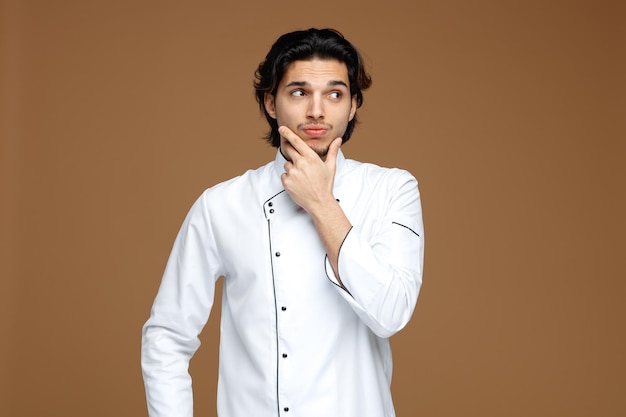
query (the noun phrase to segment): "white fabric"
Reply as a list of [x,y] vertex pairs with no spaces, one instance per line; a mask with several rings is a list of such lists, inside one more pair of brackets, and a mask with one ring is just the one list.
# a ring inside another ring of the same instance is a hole
[[189,360],[199,346],[198,336],[207,320],[213,303],[215,281],[223,275],[220,357],[218,391],[218,416],[224,417],[391,417],[395,415],[390,392],[392,361],[388,338],[407,324],[413,312],[421,284],[423,259],[423,228],[420,199],[416,180],[407,171],[385,168],[345,159],[342,153],[338,155],[334,194],[353,226],[342,244],[338,263],[339,275],[347,291],[339,286],[309,215],[294,203],[282,186],[280,178],[285,160],[279,151],[275,161],[208,189],[193,205],[177,237],[149,318],[143,329],[142,364],[150,417],[189,417],[193,409]]

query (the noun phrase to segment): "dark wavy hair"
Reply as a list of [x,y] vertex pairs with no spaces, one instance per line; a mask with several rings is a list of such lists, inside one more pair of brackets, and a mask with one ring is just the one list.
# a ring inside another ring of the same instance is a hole
[[[332,29],[312,29],[297,31],[285,34],[278,38],[269,51],[264,61],[260,63],[255,73],[255,79],[256,99],[270,126],[270,130],[264,138],[275,147],[280,147],[280,138],[277,121],[268,114],[265,108],[264,101],[265,94],[275,95],[279,84],[286,71],[291,63],[298,60],[309,60],[314,58],[327,59],[335,59],[345,64],[347,68],[351,96],[356,96],[357,108],[361,107],[363,100],[362,91],[370,87],[372,80],[365,70],[362,58],[357,50],[339,31]],[[349,122],[342,139],[344,144],[349,139],[357,121],[356,113],[354,118]]]

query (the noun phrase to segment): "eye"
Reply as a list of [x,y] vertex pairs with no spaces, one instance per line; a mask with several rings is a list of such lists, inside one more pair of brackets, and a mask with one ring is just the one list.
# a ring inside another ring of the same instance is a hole
[[337,91],[334,91],[330,93],[329,96],[331,99],[337,99],[341,98],[342,95],[341,92]]
[[304,91],[300,89],[296,89],[298,90],[293,90],[291,93],[291,95],[296,97],[300,97],[304,96]]

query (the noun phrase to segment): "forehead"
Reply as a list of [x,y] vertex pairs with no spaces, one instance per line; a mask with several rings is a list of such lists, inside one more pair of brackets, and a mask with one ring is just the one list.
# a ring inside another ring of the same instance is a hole
[[280,83],[284,85],[293,82],[304,82],[312,84],[321,83],[326,84],[333,81],[341,81],[349,85],[348,71],[345,63],[339,61],[335,59],[329,59],[313,58],[309,60],[297,60],[291,63],[287,68]]

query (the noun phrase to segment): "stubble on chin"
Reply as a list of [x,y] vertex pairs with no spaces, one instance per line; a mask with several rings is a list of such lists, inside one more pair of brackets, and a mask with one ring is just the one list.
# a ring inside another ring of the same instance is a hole
[[[317,148],[311,147],[311,148],[320,158],[321,159],[325,161],[327,155],[329,151],[330,145],[323,148]],[[279,148],[279,149],[284,158],[290,161],[290,160],[287,156],[282,150],[282,148]]]
[[322,160],[326,160],[325,159],[329,151],[329,146],[328,146],[321,149],[319,149],[313,148],[313,149]]

